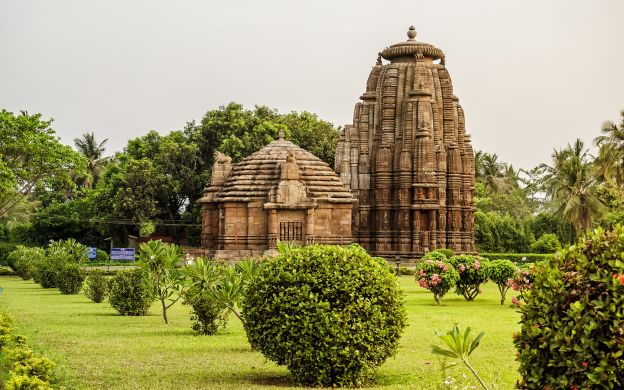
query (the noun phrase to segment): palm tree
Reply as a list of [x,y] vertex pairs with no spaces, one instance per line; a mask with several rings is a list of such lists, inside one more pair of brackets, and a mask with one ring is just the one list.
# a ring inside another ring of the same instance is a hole
[[587,231],[592,225],[593,217],[600,213],[604,205],[597,195],[597,178],[595,174],[595,168],[591,161],[591,157],[582,140],[578,139],[573,143],[561,150],[555,150],[552,156],[553,162],[552,166],[544,164],[540,166],[544,175],[545,188],[548,195],[555,205],[556,209],[555,214],[572,223],[578,231]]
[[475,154],[475,167],[476,179],[484,184],[485,188],[489,188],[492,192],[496,192],[505,186],[505,182],[507,165],[499,161],[496,153],[491,154],[486,152],[478,151]]
[[88,161],[88,170],[91,178],[87,181],[86,186],[89,188],[93,187],[97,181],[105,164],[107,159],[102,157],[105,150],[106,150],[105,145],[108,139],[104,139],[100,144],[96,140],[93,132],[83,134],[81,138],[75,138],[74,143],[78,151],[86,157]]
[[624,182],[624,109],[620,114],[622,118],[619,126],[615,123],[610,121],[603,124],[601,131],[602,135],[595,138],[594,142],[596,146],[600,147],[600,151],[597,160],[597,164],[600,168],[602,174],[606,180],[613,178],[620,187]]

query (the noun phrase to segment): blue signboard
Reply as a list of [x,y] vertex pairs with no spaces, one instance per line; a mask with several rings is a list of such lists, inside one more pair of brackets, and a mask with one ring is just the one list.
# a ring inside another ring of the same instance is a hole
[[97,255],[97,248],[95,247],[88,247],[87,250],[87,257],[90,259],[96,259]]
[[111,248],[110,257],[111,260],[135,260],[135,248]]

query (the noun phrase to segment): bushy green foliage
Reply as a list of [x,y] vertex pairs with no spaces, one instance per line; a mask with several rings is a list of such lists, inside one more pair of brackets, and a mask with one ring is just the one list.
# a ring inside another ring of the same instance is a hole
[[459,275],[457,271],[450,262],[449,263],[442,253],[438,255],[444,260],[433,260],[426,255],[417,263],[415,271],[417,281],[420,286],[429,290],[433,293],[435,302],[440,306],[443,297],[456,283],[459,279]]
[[59,290],[62,294],[70,295],[71,294],[78,294],[82,288],[85,277],[84,272],[80,266],[76,264],[65,264],[59,268],[57,272],[56,283]]
[[87,254],[88,248],[84,245],[78,242],[73,237],[65,240],[53,241],[49,244],[47,251],[48,257],[56,257],[60,259],[64,262],[75,263],[79,264],[88,261]]
[[327,386],[359,385],[371,371],[395,353],[406,319],[403,298],[395,277],[387,263],[371,258],[364,249],[356,245],[346,247],[313,245],[297,248],[291,248],[265,264],[251,281],[243,298],[244,325],[250,342],[269,359],[281,365],[286,365],[297,383],[308,383]]
[[0,242],[0,264],[10,266],[8,267],[14,268],[11,259],[7,258],[9,254],[15,250],[18,244],[11,242]]
[[49,258],[45,258],[40,262],[35,264],[35,270],[33,274],[33,279],[44,288],[53,288],[57,287],[57,276],[59,268],[64,264],[59,262],[54,259]]
[[4,385],[5,390],[51,390],[54,388],[47,382],[42,380],[37,377],[30,376],[26,375],[17,375],[14,373],[12,373],[8,380]]
[[525,389],[561,388],[572,389],[598,388],[615,389],[624,388],[624,337],[622,326],[624,311],[624,227],[618,226],[612,231],[594,230],[574,246],[565,249],[550,261],[540,265],[532,288],[523,293],[526,303],[521,305],[521,332],[515,339],[522,378],[518,387]]
[[48,358],[36,356],[31,349],[24,346],[18,346],[6,352],[6,357],[8,361],[12,362],[12,372],[19,376],[26,376],[35,377],[47,382],[53,378],[53,372],[54,364]]
[[530,245],[535,239],[531,230],[529,220],[520,218],[514,218],[509,215],[503,215],[493,212],[487,212],[477,211],[475,214],[475,238],[477,246],[480,251],[493,252],[528,252]]
[[501,305],[505,304],[506,294],[510,286],[509,280],[514,278],[518,269],[511,261],[498,259],[499,260],[492,260],[488,268],[487,267],[488,278],[497,285],[501,296]]
[[153,289],[148,276],[144,270],[139,269],[120,272],[111,279],[109,287],[109,302],[114,309],[121,315],[128,316],[142,316],[149,314],[149,308],[154,299],[153,293]]
[[449,251],[445,249],[440,249],[432,251],[431,251],[425,254],[421,259],[422,260],[428,259],[437,261],[438,260],[446,261],[450,258],[446,255],[450,252]]
[[408,276],[415,275],[415,269],[411,268],[404,267],[400,267],[399,269],[400,275],[406,275]]
[[3,348],[13,340],[13,336],[14,328],[11,319],[6,312],[0,311],[0,350]]
[[458,272],[459,276],[455,286],[455,291],[458,295],[462,295],[467,301],[473,301],[480,292],[480,285],[486,282],[488,278],[488,272],[489,260],[478,256],[468,255],[459,255],[451,258],[449,261]]
[[42,248],[34,247],[31,248],[20,245],[18,245],[14,251],[10,253],[8,257],[10,258],[13,264],[13,268],[20,277],[25,280],[31,279],[35,271],[35,265],[41,263],[45,258],[45,252]]
[[537,253],[542,253],[551,254],[556,252],[561,249],[561,244],[558,239],[556,235],[552,233],[545,233],[538,238],[535,242],[531,244],[530,248],[532,252]]
[[99,269],[95,269],[88,272],[84,287],[84,294],[92,301],[96,303],[101,303],[106,297],[108,293],[108,282],[105,276],[105,272]]
[[164,243],[160,240],[152,240],[140,245],[138,258],[139,264],[146,272],[149,277],[155,297],[159,299],[161,303],[163,319],[168,324],[167,310],[181,298],[184,287],[182,272],[177,266],[181,259],[181,250],[177,245]]
[[100,262],[105,262],[109,261],[109,255],[104,251],[100,249],[97,249],[96,252],[96,257],[95,261]]

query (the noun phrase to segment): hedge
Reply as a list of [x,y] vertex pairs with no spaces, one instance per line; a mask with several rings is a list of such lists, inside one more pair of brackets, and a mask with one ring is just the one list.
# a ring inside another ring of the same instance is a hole
[[[554,258],[554,254],[547,254],[525,253],[479,253],[479,255],[490,260],[509,260],[516,264],[531,263],[539,262],[541,261],[550,260]],[[527,258],[523,261],[522,259],[523,257]]]

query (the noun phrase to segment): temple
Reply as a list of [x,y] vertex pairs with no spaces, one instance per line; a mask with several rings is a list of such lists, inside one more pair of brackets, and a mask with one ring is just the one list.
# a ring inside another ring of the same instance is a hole
[[200,201],[202,208],[202,245],[205,256],[231,259],[260,256],[274,253],[278,241],[303,245],[314,243],[325,244],[350,244],[352,240],[351,224],[354,198],[351,192],[345,187],[331,167],[317,157],[284,138],[281,132],[279,138],[235,165],[229,157],[217,152],[211,174],[211,181]]
[[393,45],[380,52],[366,84],[366,90],[355,107],[353,125],[344,126],[336,152],[335,168],[342,181],[352,192],[358,201],[354,206],[352,227],[353,239],[375,255],[386,257],[417,258],[429,251],[439,248],[449,248],[458,253],[475,253],[473,196],[475,179],[473,150],[464,125],[464,113],[458,99],[454,94],[450,76],[446,66],[444,53],[433,45],[415,40],[416,32],[413,26],[408,31],[408,40]]

